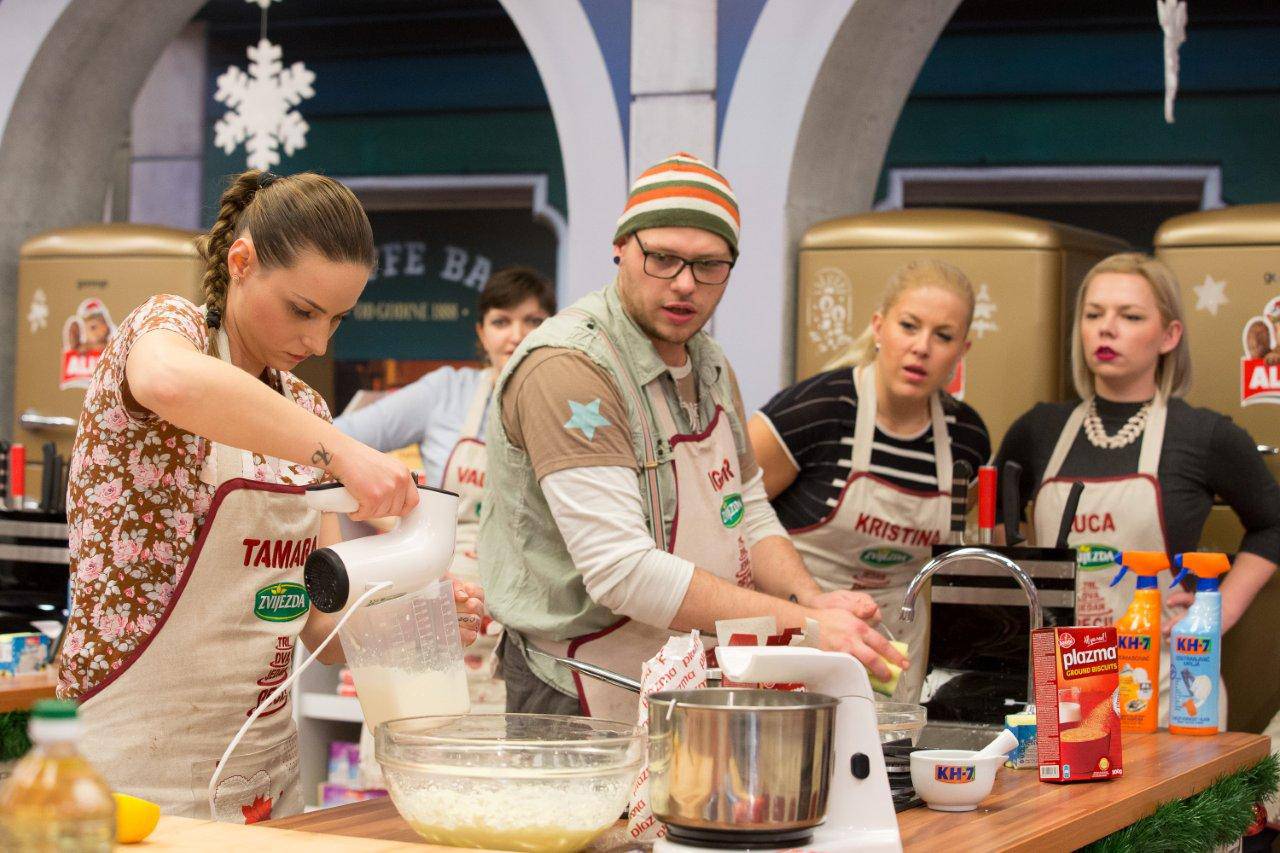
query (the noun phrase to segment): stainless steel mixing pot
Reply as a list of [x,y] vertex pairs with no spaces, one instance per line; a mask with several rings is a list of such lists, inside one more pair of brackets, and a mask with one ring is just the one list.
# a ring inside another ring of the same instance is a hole
[[[705,689],[661,692],[649,696],[649,765],[650,803],[656,818],[670,825],[705,832],[781,833],[818,826],[825,819],[832,770],[834,722],[838,700],[824,694],[752,689],[710,687]],[[638,693],[639,683],[606,669],[571,659],[554,657],[557,662],[580,673]]]
[[656,693],[650,696],[649,743],[650,801],[655,816],[667,824],[699,830],[746,832],[776,832],[808,828],[820,824],[826,815],[833,757],[833,728],[838,701],[822,694],[734,688],[714,688]]

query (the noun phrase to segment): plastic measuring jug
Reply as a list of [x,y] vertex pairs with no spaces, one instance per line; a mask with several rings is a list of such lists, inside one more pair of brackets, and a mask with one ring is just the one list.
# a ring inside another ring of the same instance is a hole
[[409,717],[467,714],[470,708],[466,671],[459,637],[452,583],[446,579],[409,593],[358,608],[341,629],[340,636],[366,722],[371,732],[385,720]]

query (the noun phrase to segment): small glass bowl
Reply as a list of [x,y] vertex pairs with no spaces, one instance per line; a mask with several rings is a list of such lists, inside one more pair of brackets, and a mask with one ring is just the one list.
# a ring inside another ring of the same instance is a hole
[[903,745],[906,740],[914,747],[918,742],[921,733],[927,721],[927,710],[923,705],[910,703],[884,702],[876,702],[875,705],[879,735],[881,744],[890,744]]

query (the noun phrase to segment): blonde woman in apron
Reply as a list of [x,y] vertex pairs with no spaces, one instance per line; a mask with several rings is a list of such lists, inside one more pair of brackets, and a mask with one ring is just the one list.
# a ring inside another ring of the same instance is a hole
[[[1033,496],[1029,523],[1035,543],[1053,545],[1072,483],[1085,484],[1067,542],[1081,551],[1076,588],[1076,622],[1083,625],[1112,625],[1127,609],[1136,585],[1130,575],[1111,587],[1117,569],[1111,556],[1121,550],[1158,550],[1173,553],[1194,550],[1215,495],[1220,496],[1238,512],[1247,530],[1232,569],[1222,585],[1224,631],[1236,622],[1273,571],[1280,554],[1280,492],[1246,433],[1221,414],[1188,406],[1181,398],[1190,386],[1190,365],[1176,278],[1165,265],[1145,255],[1123,254],[1103,260],[1087,274],[1078,292],[1072,343],[1072,371],[1080,403],[1038,405],[1012,425],[1002,445],[997,461],[1014,460],[1023,466],[1022,495]],[[1166,590],[1163,622],[1166,633],[1192,599],[1190,592]],[[1168,695],[1168,649],[1159,674],[1161,695]],[[1167,722],[1167,703],[1161,702],[1161,726]],[[1226,720],[1224,691],[1221,720]]]
[[[238,176],[222,197],[219,220],[199,244],[207,262],[203,308],[175,296],[156,296],[129,314],[108,344],[86,396],[73,453],[67,510],[73,605],[60,654],[60,696],[82,700],[83,751],[116,790],[156,801],[166,813],[209,818],[205,791],[218,759],[245,719],[289,674],[297,638],[313,647],[328,633],[333,620],[310,608],[301,576],[308,553],[337,539],[335,523],[304,506],[305,487],[323,478],[339,478],[360,502],[357,517],[401,515],[417,503],[416,490],[406,467],[334,430],[322,399],[289,371],[303,358],[324,352],[329,335],[360,295],[375,259],[370,225],[354,196],[338,182],[308,173],[281,178],[254,171]],[[297,740],[286,693],[263,713],[222,772],[214,806],[217,819],[251,823],[300,811]],[[321,661],[341,661],[341,646],[327,646]]]
[[943,390],[969,345],[967,335],[974,305],[973,286],[959,269],[939,261],[921,259],[895,272],[868,329],[848,354],[830,369],[779,393],[749,422],[750,437],[765,475],[766,490],[813,577],[825,590],[852,589],[870,593],[884,615],[884,628],[896,639],[907,643],[912,666],[900,681],[895,700],[917,702],[926,671],[929,629],[928,617],[907,624],[897,618],[907,584],[948,530],[953,462],[964,459],[974,471],[990,457],[990,442],[980,417],[970,407],[946,396]]
[[[512,267],[496,271],[483,286],[478,299],[476,330],[478,345],[486,363],[485,367],[442,367],[365,407],[346,413],[334,421],[336,428],[378,450],[390,452],[414,444],[421,455],[426,481],[460,495],[455,556],[449,572],[458,580],[479,584],[476,545],[486,477],[487,455],[483,436],[494,380],[524,338],[557,310],[553,283],[530,268]],[[487,619],[480,637],[466,652],[472,713],[503,712],[505,704],[503,681],[495,676],[493,654],[500,640],[501,627]]]

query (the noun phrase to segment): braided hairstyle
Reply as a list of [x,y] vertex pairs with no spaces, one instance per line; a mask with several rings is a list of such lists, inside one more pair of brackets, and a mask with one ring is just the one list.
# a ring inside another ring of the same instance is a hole
[[349,189],[331,178],[308,172],[282,177],[266,171],[250,170],[232,177],[221,197],[218,217],[209,232],[196,239],[196,245],[207,266],[202,281],[208,327],[216,329],[223,323],[231,280],[228,264],[228,251],[237,238],[250,235],[260,267],[267,269],[293,266],[301,252],[316,251],[334,263],[359,263],[373,270],[376,265],[376,253],[370,223],[359,201]]

